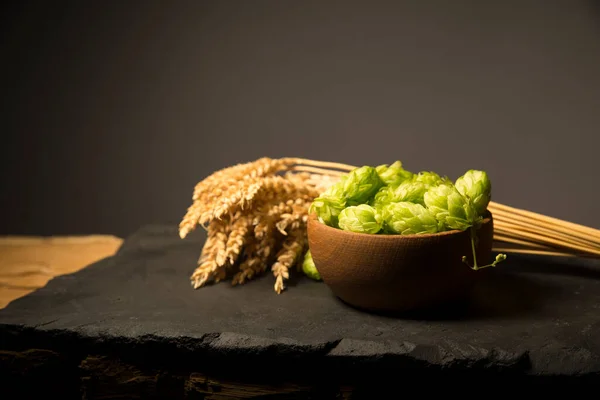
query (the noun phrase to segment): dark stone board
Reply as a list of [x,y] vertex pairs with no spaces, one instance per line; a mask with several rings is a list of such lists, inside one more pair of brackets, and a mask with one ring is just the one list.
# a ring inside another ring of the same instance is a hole
[[[0,347],[4,355],[40,351],[50,352],[57,365],[72,365],[77,375],[96,362],[88,357],[109,357],[140,369],[159,371],[181,371],[181,377],[193,371],[213,371],[217,374],[233,374],[248,380],[349,381],[401,374],[405,378],[416,376],[451,376],[455,379],[513,379],[520,382],[549,379],[553,382],[573,378],[590,383],[600,380],[600,263],[593,260],[512,256],[497,268],[476,288],[470,302],[436,314],[405,318],[370,314],[351,308],[333,296],[326,285],[303,277],[291,281],[286,291],[278,296],[273,290],[273,278],[270,274],[236,288],[225,282],[193,290],[188,279],[198,257],[204,238],[201,230],[183,241],[178,237],[176,227],[156,225],[145,227],[127,239],[116,255],[98,262],[76,273],[52,279],[46,287],[13,302],[0,312]],[[2,367],[15,368],[14,357]]]

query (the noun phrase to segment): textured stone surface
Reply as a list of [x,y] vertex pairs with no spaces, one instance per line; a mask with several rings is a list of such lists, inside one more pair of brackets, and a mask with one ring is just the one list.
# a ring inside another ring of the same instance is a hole
[[[387,368],[402,368],[403,374],[440,372],[462,374],[491,372],[528,377],[559,375],[597,377],[600,370],[600,264],[595,261],[511,257],[475,290],[472,302],[450,312],[413,319],[369,314],[350,308],[333,297],[326,285],[301,278],[292,282],[286,292],[277,296],[272,289],[273,278],[269,275],[239,287],[223,283],[193,290],[188,281],[204,238],[200,232],[185,240],[179,239],[175,227],[147,226],[126,240],[117,254],[74,274],[53,279],[46,287],[15,301],[0,313],[0,344],[4,351],[44,349],[82,361],[89,355],[118,355],[119,359],[149,368],[193,370],[236,370],[246,377],[289,375],[293,369],[299,378],[303,372],[346,376],[374,374]],[[253,365],[265,363],[259,373]]]

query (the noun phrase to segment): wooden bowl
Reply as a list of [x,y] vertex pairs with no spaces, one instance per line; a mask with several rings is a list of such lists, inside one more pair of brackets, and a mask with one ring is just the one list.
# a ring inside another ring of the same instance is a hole
[[[315,265],[325,283],[337,297],[352,306],[369,311],[397,313],[430,309],[468,296],[473,285],[486,270],[474,271],[462,262],[462,257],[466,255],[472,266],[472,251],[469,231],[456,230],[433,234],[407,235],[363,234],[350,232],[330,227],[322,223],[312,214],[309,218],[307,229],[309,245]],[[477,232],[477,264],[482,265],[491,263],[493,236],[493,217],[489,212]]]

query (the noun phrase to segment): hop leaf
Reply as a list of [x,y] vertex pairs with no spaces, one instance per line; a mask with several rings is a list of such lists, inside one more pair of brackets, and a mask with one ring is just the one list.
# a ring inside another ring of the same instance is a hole
[[343,181],[343,194],[348,205],[356,205],[368,203],[375,194],[385,184],[380,178],[375,168],[370,166],[364,166],[353,170],[352,170]]
[[339,227],[343,230],[361,233],[365,233],[374,234],[380,231],[382,227],[382,222],[380,214],[376,210],[376,209],[366,204],[362,204],[357,206],[351,206],[344,209],[339,216]]
[[435,217],[430,211],[420,204],[416,204],[407,202],[398,202],[386,205],[383,210],[383,216],[386,228],[389,232],[404,235],[412,234],[435,233],[438,231],[438,222]]
[[478,216],[471,202],[464,196],[451,184],[442,184],[430,188],[424,195],[424,201],[426,206],[433,214],[442,227],[448,229],[452,229],[465,230],[478,222]]
[[403,168],[401,161],[395,161],[394,163],[388,166],[387,164],[377,166],[376,171],[380,178],[384,183],[385,185],[392,186],[396,186],[403,182],[412,178],[413,174]]
[[314,263],[310,249],[306,253],[302,265],[302,270],[305,275],[314,280],[318,281],[322,280],[322,279]]
[[477,170],[470,170],[456,180],[455,186],[460,193],[470,199],[476,211],[480,215],[484,215],[491,198],[491,182],[486,172]]

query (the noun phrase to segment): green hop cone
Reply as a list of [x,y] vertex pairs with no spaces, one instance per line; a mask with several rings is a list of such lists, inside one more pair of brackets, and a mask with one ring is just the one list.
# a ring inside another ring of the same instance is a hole
[[315,213],[319,221],[331,227],[338,227],[338,217],[340,213],[346,206],[346,201],[344,195],[344,183],[348,176],[342,176],[342,178],[336,183],[327,188],[326,190],[313,200],[309,209],[309,213]]
[[392,193],[390,198],[391,202],[409,202],[424,205],[424,195],[428,188],[426,184],[422,182],[418,181],[406,181],[396,187],[392,189]]
[[443,228],[452,229],[465,230],[478,222],[478,217],[475,209],[469,200],[464,196],[451,184],[443,184],[429,188],[424,195],[424,201],[426,206],[433,214]]
[[387,186],[383,186],[375,195],[369,204],[378,210],[381,210],[382,207],[390,203],[393,192],[393,187]]
[[310,249],[306,253],[302,265],[302,270],[305,275],[314,280],[318,281],[322,280],[320,274],[316,268],[312,256]]
[[387,164],[377,166],[376,171],[380,178],[384,183],[385,185],[392,186],[396,186],[405,181],[412,178],[413,174],[403,168],[401,161],[395,161],[394,163],[388,166]]
[[375,208],[366,204],[362,204],[357,206],[351,206],[344,209],[339,216],[339,227],[343,230],[360,233],[374,234],[379,232],[382,228],[383,223],[380,215]]
[[345,197],[344,192],[344,184],[349,175],[345,174],[341,176],[339,181],[335,183],[328,187],[325,191],[319,195],[325,197],[338,198],[342,199]]
[[424,183],[416,181],[408,180],[396,186],[384,186],[375,195],[371,203],[376,209],[380,210],[388,204],[394,202],[409,202],[424,205],[424,194],[428,188]]
[[348,205],[356,205],[368,203],[372,198],[385,183],[380,178],[375,168],[370,166],[364,166],[353,170],[352,170],[343,181],[343,195]]
[[442,177],[438,174],[434,172],[426,171],[422,171],[415,175],[412,180],[415,182],[420,182],[424,184],[427,188],[440,185],[448,181],[448,178]]
[[383,216],[386,230],[392,233],[406,235],[411,234],[438,233],[438,222],[433,214],[426,208],[423,205],[406,202],[399,202],[386,205],[383,210]]
[[344,198],[334,197],[328,197],[322,195],[314,199],[310,207],[310,213],[315,213],[319,221],[324,224],[333,227],[338,227],[338,219],[340,214],[346,205]]
[[491,182],[486,172],[477,170],[469,170],[462,176],[457,179],[455,183],[455,186],[460,193],[470,199],[478,215],[482,215],[484,214],[491,199]]

